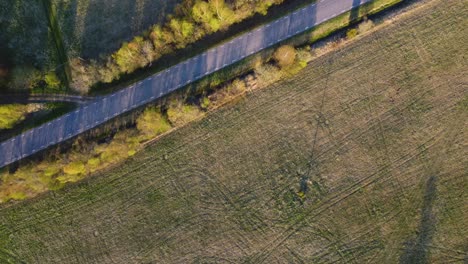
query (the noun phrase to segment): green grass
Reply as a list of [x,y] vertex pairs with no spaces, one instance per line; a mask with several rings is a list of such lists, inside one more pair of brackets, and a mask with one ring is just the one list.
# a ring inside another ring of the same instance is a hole
[[167,15],[173,13],[175,5],[181,3],[181,0],[124,0],[120,1],[94,0],[51,0],[57,11],[57,21],[60,26],[65,45],[71,55],[87,58],[97,58],[101,54],[108,54],[118,49],[123,41],[127,41],[140,34],[152,25],[163,23]]
[[431,0],[426,6],[372,34],[358,39],[347,46],[313,61],[300,75],[250,95],[238,104],[211,114],[201,121],[170,134],[136,155],[123,165],[64,189],[32,200],[0,207],[0,259],[30,263],[143,263],[230,262],[262,263],[279,262],[330,263],[395,263],[415,260],[430,263],[463,262],[466,257],[467,217],[466,202],[466,154],[463,131],[466,116],[466,90],[463,84],[468,66],[458,55],[467,53],[467,4],[454,0]]
[[17,123],[24,119],[24,118],[27,113],[27,106],[25,105],[14,104],[12,105],[0,105],[0,130],[5,129],[9,129],[13,127]]

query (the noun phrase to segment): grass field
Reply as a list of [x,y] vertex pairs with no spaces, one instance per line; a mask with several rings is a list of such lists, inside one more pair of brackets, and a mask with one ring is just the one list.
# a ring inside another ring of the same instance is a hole
[[73,57],[92,58],[97,59],[100,54],[107,54],[119,48],[123,41],[127,41],[139,34],[154,24],[164,22],[166,15],[172,13],[175,5],[182,1],[176,0],[61,0],[53,0],[49,1],[54,12],[61,32],[53,31],[55,35],[49,34],[47,15],[41,1],[2,0],[0,4],[0,25],[3,29],[0,33],[0,49],[10,48],[11,58],[16,64],[33,64],[37,66],[44,66],[57,65],[56,52],[53,36],[60,34],[63,41],[63,47],[68,56]]
[[88,0],[52,0],[53,3],[57,10],[58,20],[67,48],[77,56],[88,58],[97,58],[101,54],[108,54],[118,49],[123,41],[128,41],[135,36],[140,34],[152,25],[164,22],[167,15],[173,13],[175,5],[181,2],[183,2],[179,0]]
[[221,263],[229,262],[264,263],[431,263],[466,262],[468,245],[466,178],[467,170],[465,121],[468,113],[467,76],[468,29],[467,4],[456,0],[431,0],[423,7],[383,28],[313,62],[296,77],[250,95],[242,102],[214,113],[201,121],[170,134],[136,155],[124,165],[65,189],[33,200],[0,207],[0,262],[53,263]]

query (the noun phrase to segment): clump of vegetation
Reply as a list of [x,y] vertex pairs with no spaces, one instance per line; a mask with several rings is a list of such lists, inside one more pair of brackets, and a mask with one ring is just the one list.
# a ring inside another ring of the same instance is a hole
[[366,16],[363,21],[360,24],[359,22],[358,28],[357,30],[359,34],[362,34],[368,31],[374,27],[374,23],[369,19],[368,20]]
[[163,117],[161,113],[158,109],[154,107],[150,107],[145,110],[138,118],[136,122],[137,124],[137,128],[141,134],[142,140],[146,140],[152,138],[161,134],[171,129],[171,126],[167,120]]
[[44,80],[47,86],[48,87],[52,89],[56,89],[60,88],[61,84],[61,82],[59,78],[58,77],[55,72],[51,71],[52,72],[49,72],[45,75]]
[[208,96],[203,97],[201,101],[201,107],[208,110],[210,109],[214,109],[230,101],[234,98],[244,94],[247,88],[244,80],[237,78],[232,81],[228,82],[217,89]]
[[17,123],[24,119],[26,114],[28,113],[28,106],[26,105],[14,104],[10,105],[0,105],[0,129],[7,129],[11,128]]
[[352,39],[357,36],[358,32],[358,30],[354,28],[350,29],[346,32],[346,38],[348,39]]
[[202,116],[203,112],[195,105],[190,105],[177,103],[173,103],[167,110],[167,114],[168,118],[172,125],[177,126],[181,126],[185,124]]
[[365,17],[363,21],[360,23],[359,24],[357,28],[352,28],[346,31],[346,37],[348,40],[351,39],[355,38],[357,35],[362,34],[370,30],[374,25],[374,23],[370,20]]
[[295,62],[296,58],[296,51],[294,47],[290,45],[283,45],[277,49],[273,55],[273,57],[279,67],[284,68],[290,66]]

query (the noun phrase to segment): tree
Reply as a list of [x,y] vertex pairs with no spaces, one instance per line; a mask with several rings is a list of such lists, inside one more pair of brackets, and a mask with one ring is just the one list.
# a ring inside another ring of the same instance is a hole
[[208,24],[208,22],[213,16],[213,12],[208,3],[203,1],[198,0],[194,5],[192,8],[192,18],[197,22],[205,26],[209,25]]
[[171,31],[166,29],[159,26],[155,26],[151,31],[150,35],[150,39],[152,40],[155,50],[156,51],[161,54],[169,53],[173,50],[172,49],[170,45],[174,42],[174,35]]
[[99,76],[99,80],[105,83],[109,83],[116,79],[118,79],[120,72],[118,66],[111,58],[107,58],[107,62],[102,66],[97,68],[97,69]]
[[150,41],[146,40],[142,43],[141,48],[141,54],[143,59],[144,57],[145,61],[145,65],[150,64],[156,57],[156,55],[153,44]]
[[216,18],[219,22],[220,27],[224,29],[225,28],[234,22],[234,12],[225,4],[224,0],[210,0],[209,2],[212,10],[215,15]]
[[189,38],[193,32],[194,27],[193,24],[185,20],[182,20],[174,18],[170,20],[169,25],[175,37],[175,41],[177,48],[181,48],[185,47],[186,43],[187,43]]

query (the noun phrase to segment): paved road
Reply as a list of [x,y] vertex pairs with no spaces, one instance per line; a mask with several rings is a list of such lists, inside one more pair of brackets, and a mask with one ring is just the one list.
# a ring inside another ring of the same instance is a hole
[[341,14],[370,1],[371,0],[322,0],[314,4],[309,5],[286,16],[248,32],[225,43],[167,69],[117,92],[97,99],[80,107],[76,110],[38,127],[32,129],[5,142],[0,145],[0,168],[53,145],[71,138],[83,132],[99,125],[123,113],[150,102],[207,75],[236,62],[246,57]]

